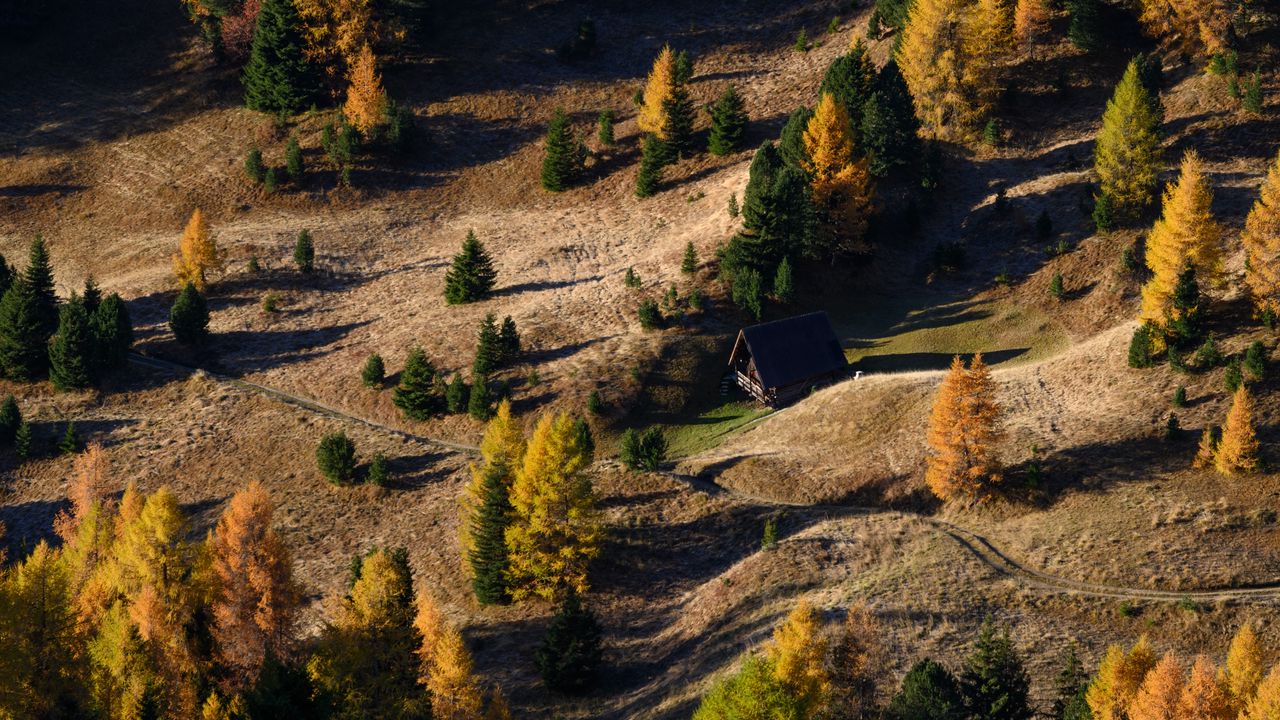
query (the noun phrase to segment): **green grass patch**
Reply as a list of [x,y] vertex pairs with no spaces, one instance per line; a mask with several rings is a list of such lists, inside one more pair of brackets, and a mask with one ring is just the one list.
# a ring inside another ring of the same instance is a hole
[[676,458],[689,457],[713,448],[721,443],[729,436],[749,423],[771,412],[770,408],[746,399],[731,399],[713,408],[700,413],[680,423],[668,425],[664,428],[669,445],[669,456]]

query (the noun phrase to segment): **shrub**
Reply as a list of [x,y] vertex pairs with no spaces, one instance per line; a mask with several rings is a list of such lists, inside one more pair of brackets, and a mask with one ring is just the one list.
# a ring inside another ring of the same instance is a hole
[[314,244],[308,229],[304,229],[299,232],[296,240],[293,255],[294,262],[300,272],[305,273],[309,273],[313,272],[315,255]]
[[355,445],[342,431],[324,435],[317,447],[316,452],[317,466],[322,475],[332,483],[340,485],[350,482],[354,476],[356,468],[356,454]]
[[1240,387],[1243,382],[1243,376],[1240,359],[1236,356],[1227,364],[1223,380],[1226,388],[1228,392],[1233,393]]
[[378,487],[385,487],[389,480],[389,472],[385,455],[380,451],[376,452],[371,461],[366,476],[366,483]]
[[445,397],[447,413],[454,414],[465,412],[467,409],[469,394],[468,387],[461,374],[457,372],[454,376],[446,391]]
[[629,468],[635,470],[657,471],[665,459],[667,450],[667,441],[660,427],[653,426],[641,432],[631,429],[625,431],[622,438],[620,460]]
[[736,193],[731,193],[729,198],[727,207],[728,213],[731,218],[736,218],[739,216],[740,210],[738,202],[736,197]]
[[601,640],[601,629],[593,614],[583,606],[577,592],[569,590],[548,627],[541,644],[535,653],[535,663],[544,682],[550,689],[569,694],[578,694],[588,691],[594,686],[598,667],[602,659]]
[[259,149],[255,147],[251,149],[247,154],[244,163],[244,170],[246,175],[253,183],[262,183],[264,179],[264,168],[262,159],[262,155]]
[[206,302],[193,283],[188,282],[178,296],[170,311],[169,325],[177,341],[185,345],[199,345],[207,340],[209,316]]
[[681,265],[681,272],[685,274],[692,274],[696,272],[698,265],[698,261],[696,251],[693,242],[689,241],[686,246]]
[[588,395],[587,404],[587,411],[594,415],[600,415],[603,411],[603,401],[598,391],[594,390]]
[[810,44],[805,30],[803,28],[797,33],[793,47],[798,52],[808,52],[810,48]]
[[1245,370],[1252,379],[1257,380],[1262,380],[1265,376],[1265,367],[1267,359],[1267,350],[1261,341],[1254,341],[1248,348],[1245,353],[1243,365]]
[[647,299],[642,301],[638,309],[638,316],[641,327],[645,330],[652,330],[660,328],[663,322],[663,317],[660,309],[657,303],[651,299]]
[[1092,213],[1092,219],[1098,233],[1109,233],[1115,226],[1115,211],[1114,204],[1109,195],[1102,193],[1095,198],[1095,204]]
[[269,292],[263,297],[262,304],[263,312],[270,314],[278,313],[278,309],[279,296],[274,292]]
[[702,293],[697,287],[691,289],[687,299],[688,304],[690,309],[696,311],[702,310],[704,306],[704,301]]
[[362,369],[361,376],[363,384],[367,387],[380,389],[383,386],[385,378],[385,368],[384,361],[378,353],[371,353],[367,359]]
[[275,192],[278,186],[277,172],[275,167],[268,167],[265,171],[263,178],[263,186],[265,191],[270,194]]
[[1128,246],[1123,249],[1121,259],[1121,265],[1124,272],[1132,276],[1138,276],[1144,267],[1142,262],[1138,257],[1136,250],[1133,246]]
[[1063,277],[1061,273],[1055,273],[1050,284],[1050,293],[1056,300],[1061,301],[1065,298],[1065,293]]
[[1146,322],[1137,328],[1132,337],[1128,353],[1128,365],[1133,368],[1149,368],[1153,366],[1156,353],[1155,342],[1155,333],[1159,331],[1152,323]]
[[305,171],[302,152],[296,135],[291,135],[285,149],[285,153],[286,171],[291,181],[295,183],[300,182]]
[[639,288],[642,286],[642,282],[639,276],[637,275],[632,267],[629,266],[624,277],[624,285],[629,288]]
[[261,271],[260,263],[258,257],[255,255],[250,257],[246,264],[246,270],[248,273],[255,274]]
[[1208,67],[1209,71],[1213,74],[1222,76],[1238,74],[1238,54],[1234,51],[1228,51],[1216,53],[1211,57]]
[[1175,390],[1171,402],[1174,407],[1185,407],[1187,403],[1187,395],[1186,388],[1180,385]]
[[1260,72],[1255,71],[1249,78],[1243,89],[1242,98],[1242,104],[1245,110],[1253,114],[1261,114],[1263,110],[1264,100]]
[[1207,369],[1218,366],[1222,361],[1222,355],[1214,338],[1210,336],[1199,346],[1195,352],[1193,361],[1195,366],[1200,369]]

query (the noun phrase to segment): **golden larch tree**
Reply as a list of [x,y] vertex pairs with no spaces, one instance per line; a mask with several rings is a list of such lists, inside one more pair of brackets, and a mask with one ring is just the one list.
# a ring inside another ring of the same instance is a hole
[[1192,55],[1207,57],[1227,50],[1231,34],[1231,8],[1226,0],[1139,0],[1139,18],[1146,32],[1155,38],[1172,44],[1178,49]]
[[969,85],[968,28],[967,16],[971,6],[968,0],[918,0],[911,4],[897,57],[900,68],[911,93],[923,132],[930,137],[965,139],[973,137],[984,110],[975,99]]
[[1274,720],[1280,717],[1280,664],[1270,670],[1258,686],[1256,692],[1248,701],[1243,712],[1239,715],[1240,720]]
[[483,713],[483,697],[474,670],[474,663],[461,635],[456,629],[449,627],[440,634],[433,652],[433,661],[426,685],[431,694],[432,717],[438,720],[481,720]]
[[666,139],[666,119],[665,104],[672,99],[676,84],[675,55],[669,45],[664,45],[659,53],[647,78],[643,91],[643,104],[639,110],[637,121],[637,125],[641,131],[654,134],[661,139]]
[[591,456],[568,414],[547,414],[540,419],[530,439],[509,494],[515,517],[504,533],[510,554],[511,596],[518,601],[531,595],[553,600],[569,587],[582,594],[588,590],[587,565],[598,553],[604,533],[590,479],[584,472]]
[[1127,652],[1119,645],[1112,645],[1107,650],[1097,672],[1086,690],[1086,699],[1095,720],[1127,720],[1129,707],[1147,675],[1156,664],[1157,659],[1145,635]]
[[1212,215],[1213,190],[1198,153],[1190,151],[1184,156],[1177,181],[1169,185],[1164,195],[1162,216],[1154,225],[1146,240],[1146,264],[1153,276],[1142,287],[1140,319],[1163,325],[1173,313],[1172,299],[1179,275],[1189,262],[1195,266],[1197,279],[1202,288],[1216,289],[1222,286],[1222,228]]
[[767,654],[777,678],[797,701],[800,707],[812,712],[824,707],[831,690],[831,682],[825,664],[827,642],[821,631],[820,619],[811,604],[803,598],[795,606],[781,625],[775,629]]
[[422,593],[417,600],[413,626],[421,640],[417,653],[419,658],[421,669],[421,676],[424,681],[428,678],[435,661],[435,652],[441,638],[447,626],[443,614],[435,600],[427,593]]
[[114,488],[109,476],[109,461],[101,443],[92,442],[74,459],[72,471],[73,477],[66,492],[71,508],[60,510],[54,521],[54,530],[63,542],[64,547],[74,544],[80,531],[80,526],[95,508],[109,507],[110,496]]
[[465,572],[472,575],[472,566],[468,559],[474,547],[472,533],[477,512],[484,502],[484,481],[489,469],[500,466],[506,470],[506,482],[508,486],[513,482],[515,473],[522,461],[525,449],[525,440],[519,418],[512,414],[510,400],[504,398],[498,405],[494,415],[489,421],[480,445],[481,463],[470,467],[471,477],[459,501],[461,522],[459,530],[460,558]]
[[1014,35],[1019,45],[1025,48],[1030,46],[1047,33],[1050,27],[1051,12],[1045,0],[1018,0],[1015,12]]
[[41,539],[30,554],[5,570],[0,582],[0,637],[4,640],[0,654],[0,713],[7,718],[50,718],[67,717],[66,701],[77,694],[79,684],[83,679],[77,659],[79,623],[72,606],[72,588],[65,564],[60,561],[59,553]]
[[255,679],[267,655],[286,660],[291,654],[294,625],[303,595],[292,576],[292,561],[288,551],[273,525],[274,506],[266,489],[258,481],[254,481],[234,495],[209,538],[208,548],[211,559],[213,634],[219,656],[225,665],[235,671],[234,676],[246,683]]
[[810,174],[814,201],[833,236],[837,239],[836,250],[857,250],[866,230],[874,199],[874,192],[866,158],[855,159],[851,121],[844,106],[829,93],[824,93],[802,136],[807,156],[805,168]]
[[295,0],[295,5],[303,25],[307,43],[306,54],[311,61],[322,67],[330,74],[338,74],[344,66],[349,69],[354,66],[364,45],[377,45],[382,38],[379,25],[376,20],[372,0]]
[[1229,648],[1223,673],[1225,684],[1236,710],[1242,711],[1251,697],[1255,694],[1262,680],[1264,671],[1264,651],[1250,622],[1245,622],[1239,629],[1233,638]]
[[1233,397],[1233,402],[1223,426],[1222,436],[1217,446],[1214,459],[1214,465],[1218,472],[1227,475],[1237,475],[1255,473],[1260,468],[1259,445],[1254,424],[1253,413],[1254,401],[1245,384],[1241,383]]
[[372,130],[384,122],[386,112],[387,98],[376,65],[376,59],[370,47],[366,44],[360,51],[348,75],[349,84],[343,110],[344,116],[357,130],[366,135]]
[[968,369],[957,355],[941,384],[930,416],[927,442],[929,451],[926,469],[926,483],[935,495],[943,500],[962,499],[970,500],[986,498],[998,487],[1003,478],[1001,466],[996,456],[996,447],[1001,438],[1000,424],[1001,410],[995,398],[995,387],[988,368],[979,354],[974,357]]
[[1260,189],[1260,196],[1254,204],[1246,219],[1242,240],[1246,255],[1245,277],[1255,309],[1260,315],[1265,314],[1280,318],[1280,153],[1268,169],[1267,176]]
[[194,284],[199,291],[204,292],[207,287],[207,276],[221,268],[221,256],[212,237],[207,223],[200,209],[196,208],[192,214],[180,240],[179,253],[173,256],[173,266],[178,285],[182,286],[189,282]]
[[1143,680],[1129,708],[1129,720],[1180,720],[1178,712],[1184,681],[1184,672],[1181,662],[1174,653],[1170,652],[1165,654]]
[[1204,655],[1199,655],[1195,660],[1180,697],[1177,716],[1179,720],[1234,720],[1237,716],[1228,693],[1216,676],[1217,672],[1212,661]]
[[1198,445],[1197,452],[1193,459],[1192,467],[1196,469],[1206,469],[1214,466],[1218,441],[1214,426],[1210,425],[1203,429]]
[[1157,193],[1160,173],[1163,167],[1163,152],[1160,133],[1161,119],[1150,91],[1141,80],[1139,62],[1131,61],[1105,108],[1094,151],[1094,169],[1098,176],[1101,193],[1112,203],[1116,213],[1123,218],[1135,217],[1152,204]]

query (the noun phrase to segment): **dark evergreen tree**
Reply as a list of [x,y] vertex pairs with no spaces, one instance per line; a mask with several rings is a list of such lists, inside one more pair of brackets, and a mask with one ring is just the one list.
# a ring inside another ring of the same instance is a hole
[[794,284],[791,264],[789,259],[784,257],[778,266],[773,285],[773,293],[779,302],[785,304],[790,303],[794,295]]
[[875,66],[862,42],[858,41],[852,50],[846,54],[837,57],[828,67],[819,89],[819,97],[828,93],[845,108],[854,125],[854,142],[857,147],[862,147],[857,120],[863,117],[865,106],[873,90],[877,76]]
[[1104,32],[1102,26],[1102,0],[1067,0],[1066,5],[1069,17],[1068,38],[1079,49],[1090,52],[1101,49],[1104,43]]
[[1156,352],[1155,345],[1156,334],[1160,331],[1152,323],[1148,322],[1138,327],[1133,334],[1128,351],[1128,365],[1133,368],[1148,368],[1154,365]]
[[98,286],[95,279],[92,274],[86,277],[82,295],[82,299],[86,312],[91,316],[96,312],[102,301],[103,296],[101,290]]
[[1264,380],[1266,373],[1266,363],[1268,359],[1268,352],[1264,344],[1259,340],[1255,340],[1247,349],[1244,356],[1243,366],[1253,380]]
[[1264,103],[1264,94],[1260,71],[1256,71],[1249,75],[1243,87],[1241,100],[1243,108],[1248,112],[1257,115],[1263,113]]
[[1164,121],[1164,110],[1160,95],[1164,85],[1162,59],[1158,53],[1144,53],[1136,56],[1133,60],[1137,65],[1139,83],[1146,89],[1150,97],[1150,105],[1160,123]]
[[40,322],[46,338],[53,334],[57,327],[59,319],[58,302],[54,286],[54,278],[46,245],[42,238],[37,236],[30,246],[29,264],[23,275],[36,300]]
[[440,382],[435,368],[421,349],[415,347],[410,351],[400,376],[400,381],[393,394],[393,402],[407,417],[417,420],[425,420],[441,409],[443,400],[439,388]]
[[730,240],[721,256],[722,266],[732,285],[736,303],[758,315],[749,299],[760,295],[765,289],[762,285],[755,294],[751,292],[751,273],[755,273],[758,286],[764,277],[772,279],[782,258],[817,254],[816,218],[808,181],[799,171],[785,165],[777,148],[767,142],[757,152],[752,164],[742,207],[743,229]]
[[544,189],[554,192],[562,191],[575,184],[580,174],[583,160],[580,146],[574,135],[567,116],[562,109],[557,109],[548,127],[544,149],[544,156],[541,173],[541,184]]
[[317,73],[306,58],[302,25],[293,2],[289,0],[262,0],[248,61],[244,71],[245,102],[250,109],[274,114],[295,112],[306,106],[318,94],[319,86]]
[[169,325],[177,341],[186,345],[198,345],[206,341],[208,337],[209,314],[206,301],[202,294],[198,291],[193,283],[188,282],[179,294],[169,313]]
[[445,398],[447,412],[451,414],[458,414],[467,411],[468,405],[469,390],[465,381],[460,373],[456,373],[447,388]]
[[535,664],[548,688],[568,694],[578,694],[586,692],[594,686],[598,667],[602,659],[601,640],[601,629],[593,614],[583,606],[577,593],[570,589],[550,623],[541,645],[535,653]]
[[965,720],[966,716],[963,701],[955,678],[946,668],[927,658],[916,663],[903,678],[900,690],[892,699],[885,712],[885,720]]
[[25,277],[19,276],[13,282],[0,300],[0,369],[6,378],[19,381],[32,381],[43,375],[47,368],[46,335],[41,322],[39,303]]
[[14,443],[18,429],[23,422],[23,418],[14,395],[8,393],[0,407],[0,445],[8,446]]
[[748,119],[744,104],[734,85],[730,84],[723,92],[711,109],[711,127],[708,140],[708,150],[712,155],[723,156],[741,149]]
[[495,315],[489,312],[481,322],[478,334],[477,347],[472,371],[475,376],[487,376],[500,368],[502,364],[502,348],[500,334]]
[[685,274],[692,274],[696,272],[698,267],[698,260],[695,248],[691,240],[686,246],[681,265],[681,272]]
[[300,272],[310,274],[314,269],[315,250],[311,235],[307,229],[303,229],[299,233],[296,240],[293,255],[293,259],[296,266]]
[[665,143],[652,134],[648,134],[644,139],[642,145],[641,159],[637,176],[635,194],[638,198],[647,198],[656,193],[662,180],[663,169],[668,163],[668,150]]
[[32,430],[29,422],[25,419],[20,422],[15,435],[14,445],[17,456],[23,460],[30,458],[32,453],[32,442],[33,444]]
[[960,689],[971,720],[1029,720],[1036,714],[1029,702],[1030,680],[1006,627],[998,631],[989,619],[982,628],[960,678]]
[[689,53],[685,50],[679,50],[675,56],[673,78],[674,84],[678,86],[685,86],[691,81],[693,74],[693,65]]
[[905,27],[911,0],[875,0],[873,12],[869,24],[868,32],[873,37],[887,31],[900,31]]
[[488,378],[484,375],[473,373],[467,407],[467,413],[476,420],[485,421],[492,416],[492,399],[488,384]]
[[355,445],[342,431],[324,435],[316,448],[316,456],[317,466],[323,476],[335,484],[345,484],[351,481],[355,474],[357,463]]
[[789,117],[781,132],[777,149],[784,163],[801,173],[806,173],[805,166],[808,162],[808,155],[803,136],[814,113],[812,109],[805,107],[799,107]]
[[55,389],[63,391],[87,388],[93,383],[95,366],[94,357],[95,344],[89,315],[81,298],[74,294],[60,309],[60,319],[58,329],[48,348],[50,370],[48,374]]
[[[580,447],[584,448],[586,455],[590,458],[594,456],[595,447],[596,447],[593,435],[590,426],[585,418],[579,417],[574,420],[574,434]],[[588,459],[586,463],[589,466],[593,460]]]
[[607,147],[614,145],[615,141],[614,129],[615,115],[612,110],[605,110],[600,113],[598,117],[598,127],[597,138],[601,145]]
[[922,151],[919,136],[919,121],[915,114],[912,98],[896,62],[891,59],[878,73],[872,92],[864,106],[860,121],[860,134],[862,146],[869,158],[869,170],[874,176],[885,176],[896,168],[917,168]]
[[387,460],[383,452],[379,451],[374,454],[365,477],[365,482],[370,485],[377,487],[385,487],[389,481],[389,469]]
[[263,718],[289,718],[293,720],[322,720],[328,717],[323,699],[316,691],[304,666],[300,664],[285,663],[268,653],[256,680],[243,694],[245,716],[251,720]]
[[508,315],[504,317],[499,333],[498,343],[499,347],[499,365],[504,367],[512,364],[519,358],[521,351],[521,342],[518,330],[512,317]]
[[67,422],[64,433],[59,443],[58,448],[59,453],[63,455],[71,455],[79,452],[81,443],[74,422]]
[[286,146],[285,153],[286,171],[291,181],[297,183],[301,181],[305,171],[303,155],[296,135],[291,135]]
[[1,254],[0,256],[0,297],[9,287],[16,276],[15,270]]
[[377,353],[371,353],[362,369],[361,375],[362,383],[367,387],[381,389],[385,380],[385,366],[382,357]]
[[1172,306],[1172,314],[1165,320],[1167,342],[1173,347],[1184,348],[1198,344],[1202,334],[1201,322],[1202,308],[1202,298],[1196,275],[1196,270],[1194,264],[1188,263],[1179,275],[1174,290],[1171,302]]
[[1054,720],[1093,720],[1092,712],[1086,700],[1086,692],[1089,680],[1073,647],[1070,647],[1066,654],[1063,667],[1055,681],[1055,697],[1049,716]]
[[686,158],[692,155],[693,142],[694,109],[687,88],[682,84],[678,84],[673,88],[671,96],[663,104],[665,139],[664,143],[669,154],[669,159]]
[[468,231],[460,252],[453,257],[451,269],[446,273],[444,294],[448,304],[462,304],[481,300],[490,294],[496,281],[497,275],[490,256],[472,231]]
[[468,559],[472,573],[472,585],[478,602],[483,605],[504,603],[508,600],[506,576],[508,565],[508,554],[505,538],[505,532],[512,519],[512,511],[507,484],[508,469],[500,463],[495,463],[485,468],[482,481],[483,501],[472,521],[471,528],[472,547]]
[[668,446],[665,436],[660,427],[654,426],[641,432],[634,429],[625,430],[621,440],[620,459],[624,465],[633,470],[657,471],[665,460]]
[[256,184],[262,183],[265,178],[265,169],[261,151],[256,147],[252,147],[245,156],[244,165],[244,170],[246,177]]

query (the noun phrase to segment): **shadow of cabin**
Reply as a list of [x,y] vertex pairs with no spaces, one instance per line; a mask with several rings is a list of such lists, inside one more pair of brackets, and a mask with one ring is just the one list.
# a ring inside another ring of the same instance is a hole
[[847,361],[826,312],[820,311],[743,328],[739,333],[729,360],[730,370],[739,386],[757,400],[772,407],[779,407],[802,397],[814,387],[831,382],[847,372]]

